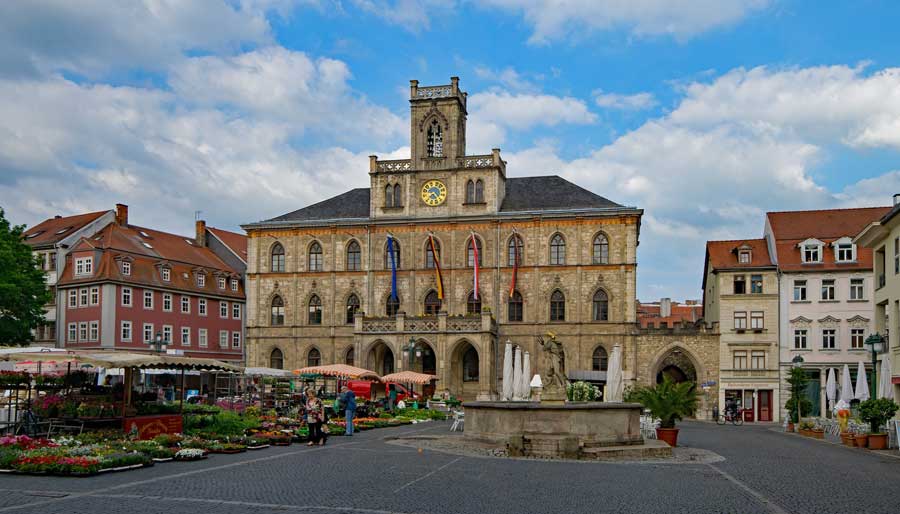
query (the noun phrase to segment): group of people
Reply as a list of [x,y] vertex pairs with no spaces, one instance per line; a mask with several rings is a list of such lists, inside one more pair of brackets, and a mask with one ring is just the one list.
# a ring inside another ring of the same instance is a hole
[[[308,446],[318,445],[323,447],[328,435],[324,427],[328,419],[328,413],[319,395],[314,389],[310,388],[306,390],[305,414],[309,432],[309,439]],[[356,398],[354,392],[345,386],[342,390],[341,394],[335,401],[335,412],[344,411],[346,423],[345,436],[352,436],[354,431],[354,419],[356,411]]]

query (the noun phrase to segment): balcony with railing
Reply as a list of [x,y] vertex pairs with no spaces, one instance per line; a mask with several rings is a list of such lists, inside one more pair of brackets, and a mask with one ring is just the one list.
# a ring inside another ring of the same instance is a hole
[[419,163],[415,165],[411,159],[378,160],[376,156],[370,156],[370,173],[402,173],[416,170],[420,168],[429,169],[476,169],[499,168],[505,172],[505,162],[500,157],[500,149],[495,149],[491,154],[473,155],[456,158],[432,158],[424,159]]
[[444,311],[436,315],[416,316],[408,316],[401,312],[395,317],[375,317],[357,316],[355,332],[369,334],[424,333],[467,333],[488,332],[496,334],[497,330],[497,322],[488,311],[479,314],[462,316],[449,316]]

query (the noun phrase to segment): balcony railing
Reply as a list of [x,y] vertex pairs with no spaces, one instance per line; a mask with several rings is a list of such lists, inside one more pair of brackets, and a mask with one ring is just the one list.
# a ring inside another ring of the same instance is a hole
[[364,333],[422,333],[455,332],[460,333],[490,331],[497,332],[497,323],[489,313],[483,313],[479,315],[457,316],[447,316],[444,312],[436,316],[408,316],[401,314],[396,317],[369,317],[357,318],[357,322],[360,323],[358,330]]

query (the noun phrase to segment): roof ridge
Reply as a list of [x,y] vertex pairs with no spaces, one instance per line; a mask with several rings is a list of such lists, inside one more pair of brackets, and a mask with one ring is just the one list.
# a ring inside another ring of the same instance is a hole
[[868,207],[852,207],[844,208],[822,209],[793,210],[773,211],[767,211],[766,215],[775,214],[785,214],[804,213],[827,212],[832,212],[854,210],[864,210],[887,209],[891,208],[891,206],[872,206]]

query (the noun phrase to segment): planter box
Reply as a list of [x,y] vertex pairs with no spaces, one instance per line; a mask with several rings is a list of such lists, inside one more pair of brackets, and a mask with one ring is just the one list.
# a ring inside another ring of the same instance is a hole
[[817,439],[824,439],[824,430],[813,430],[812,433],[812,437],[816,438]]
[[868,441],[868,448],[872,450],[883,450],[887,448],[887,434],[869,434]]
[[842,444],[851,447],[855,446],[855,440],[852,433],[846,432],[842,432],[840,436]]
[[259,450],[267,448],[271,445],[267,444],[264,444],[266,445],[252,446],[248,446],[247,449],[250,450]]

